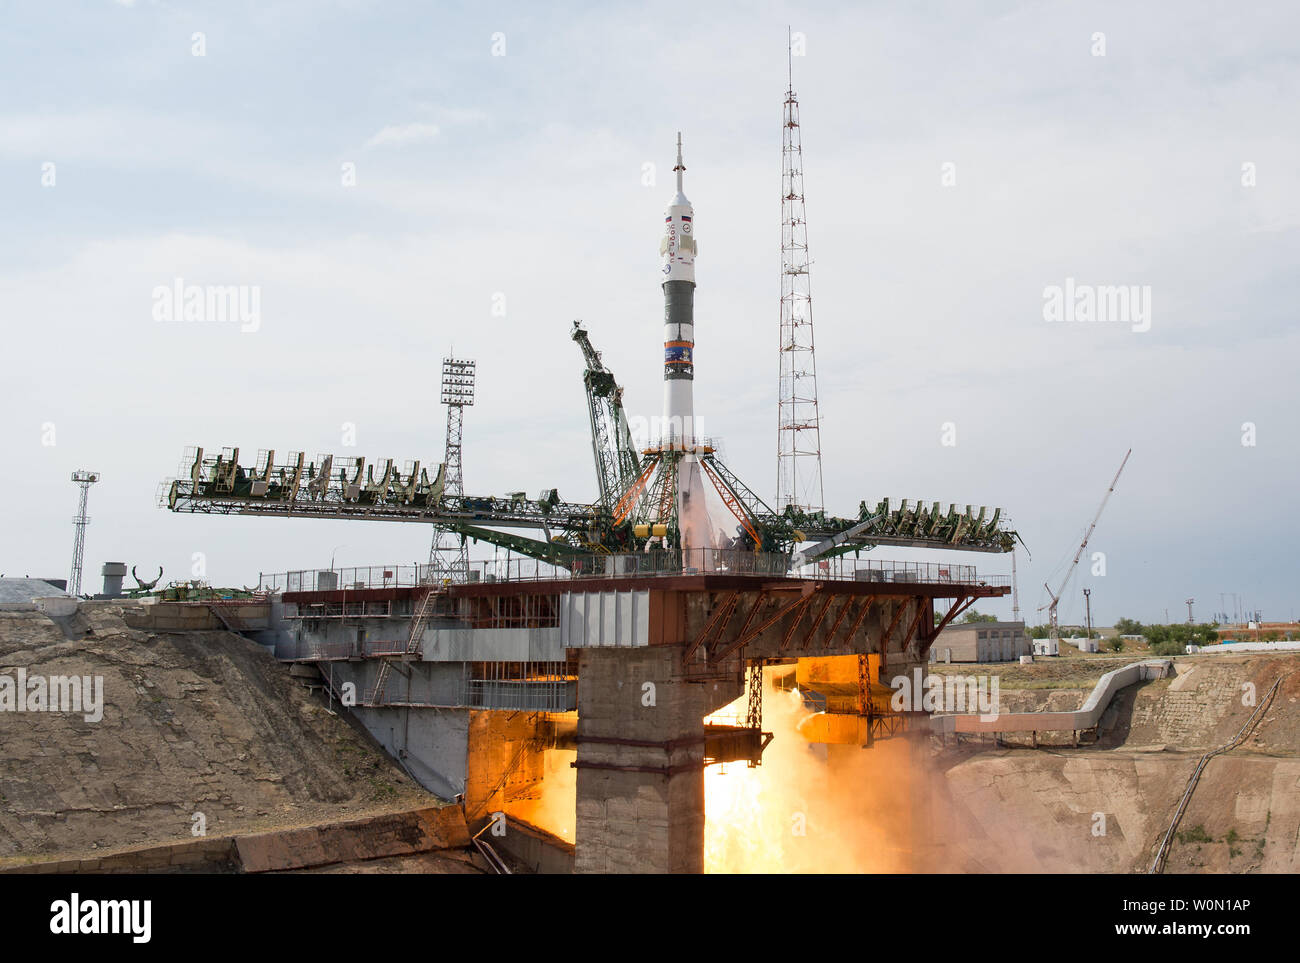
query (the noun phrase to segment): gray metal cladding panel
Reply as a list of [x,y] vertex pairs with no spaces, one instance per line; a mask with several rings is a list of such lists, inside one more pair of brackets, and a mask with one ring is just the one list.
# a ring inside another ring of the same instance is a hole
[[436,662],[513,661],[564,661],[564,650],[559,627],[543,628],[461,629],[426,629],[423,650],[423,660]]
[[560,610],[560,643],[562,648],[603,647],[640,647],[648,645],[649,627],[649,591],[642,590],[561,594]]

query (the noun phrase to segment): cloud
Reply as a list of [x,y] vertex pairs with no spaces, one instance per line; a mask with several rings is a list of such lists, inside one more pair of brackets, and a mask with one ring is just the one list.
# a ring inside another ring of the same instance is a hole
[[364,143],[366,150],[379,147],[403,148],[410,145],[430,140],[440,134],[438,125],[417,122],[413,122],[404,125],[386,126]]

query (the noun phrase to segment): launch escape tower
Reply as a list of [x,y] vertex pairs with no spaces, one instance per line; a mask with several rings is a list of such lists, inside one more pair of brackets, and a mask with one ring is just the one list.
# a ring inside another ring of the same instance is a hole
[[[462,454],[463,409],[474,404],[476,361],[448,357],[442,361],[441,401],[447,408],[444,484],[443,492],[458,497],[463,495]],[[465,537],[437,523],[433,532],[429,558],[429,577],[432,582],[464,582],[468,577],[469,566],[468,549]]]
[[821,464],[820,430],[809,270],[810,264],[805,215],[804,182],[798,100],[792,88],[792,67],[784,105],[782,185],[782,258],[780,312],[777,511],[784,511],[788,505],[807,513],[821,512],[825,506]]
[[73,518],[74,530],[74,541],[73,560],[68,583],[68,591],[70,595],[76,596],[80,595],[84,552],[85,530],[90,521],[87,512],[89,486],[99,480],[99,473],[81,470],[72,473],[71,480],[80,488],[78,514]]

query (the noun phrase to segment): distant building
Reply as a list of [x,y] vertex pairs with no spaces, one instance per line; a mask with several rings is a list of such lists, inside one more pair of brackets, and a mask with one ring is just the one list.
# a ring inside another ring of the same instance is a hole
[[0,610],[33,610],[35,606],[34,599],[65,596],[66,580],[58,579],[48,580],[28,578],[0,578]]
[[1017,661],[1021,655],[1030,654],[1030,641],[1026,635],[1024,621],[1010,622],[982,622],[951,624],[942,631],[930,649],[931,661],[949,663],[980,663]]
[[1045,638],[1036,638],[1031,640],[1032,648],[1032,654],[1036,656],[1059,656],[1059,644],[1057,640],[1044,637]]

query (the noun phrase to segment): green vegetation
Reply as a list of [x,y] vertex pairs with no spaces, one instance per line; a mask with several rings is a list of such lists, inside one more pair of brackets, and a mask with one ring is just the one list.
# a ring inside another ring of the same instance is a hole
[[980,623],[988,623],[997,622],[998,618],[993,615],[987,615],[974,610],[966,612],[961,620],[963,624]]
[[1213,842],[1213,838],[1206,831],[1202,825],[1198,825],[1188,830],[1180,832],[1176,834],[1180,843],[1204,843]]
[[[1060,625],[1058,628],[1059,638],[1101,638],[1101,633],[1098,629],[1088,630],[1082,627]],[[1028,626],[1027,631],[1032,639],[1050,638],[1050,624]]]
[[1115,621],[1114,627],[1118,635],[1143,635],[1143,627],[1141,623],[1131,619],[1125,618],[1121,618]]
[[1116,620],[1115,627],[1119,635],[1141,635],[1149,642],[1153,654],[1162,656],[1182,654],[1187,644],[1204,645],[1215,644],[1218,640],[1219,623],[1199,624],[1174,623],[1170,625],[1144,624],[1131,619],[1121,618]]
[[1108,640],[1105,644],[1107,650],[1114,653],[1119,653],[1123,651],[1124,647],[1124,640],[1117,636]]

